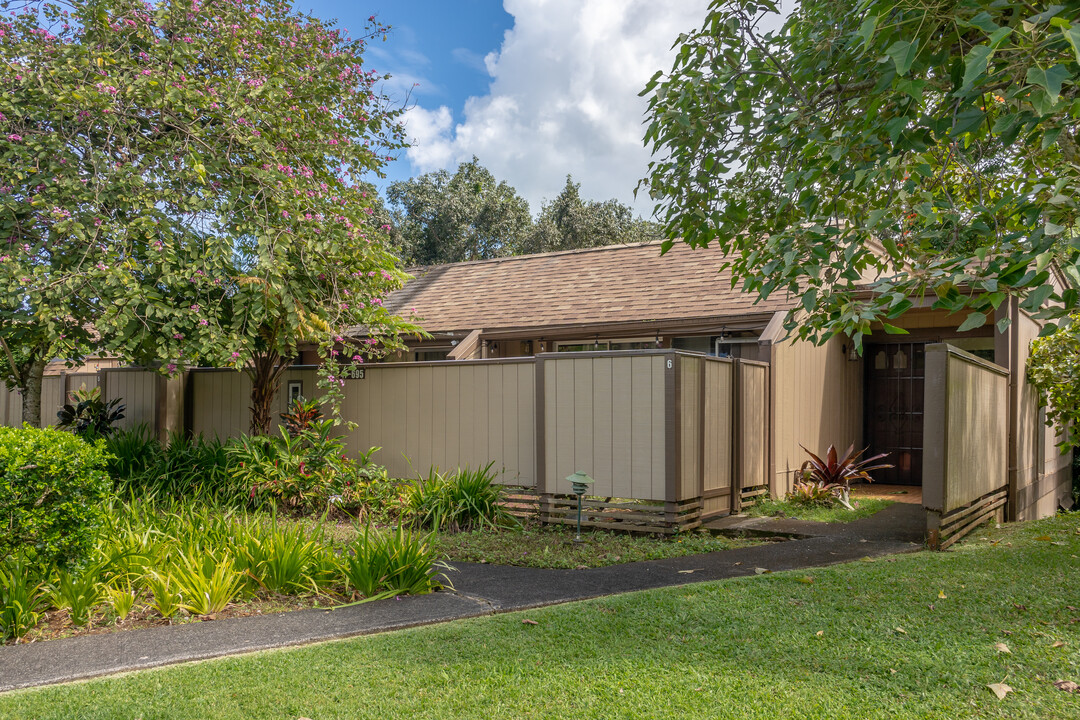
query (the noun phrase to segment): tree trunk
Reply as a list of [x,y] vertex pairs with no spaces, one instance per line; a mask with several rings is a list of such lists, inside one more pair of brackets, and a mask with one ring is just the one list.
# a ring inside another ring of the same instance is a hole
[[270,435],[273,420],[272,415],[274,399],[280,390],[282,378],[285,371],[291,364],[291,360],[283,360],[277,352],[256,353],[251,366],[247,370],[252,382],[251,399],[251,435]]
[[29,364],[28,368],[23,377],[24,385],[21,389],[22,397],[22,419],[24,423],[36,428],[41,427],[41,399],[43,374],[46,364],[45,360],[38,359]]

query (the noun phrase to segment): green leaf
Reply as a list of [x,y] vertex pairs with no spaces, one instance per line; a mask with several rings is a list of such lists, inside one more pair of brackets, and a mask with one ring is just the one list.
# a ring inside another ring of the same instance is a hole
[[1080,25],[1071,25],[1067,28],[1062,28],[1061,32],[1068,44],[1072,47],[1077,63],[1080,63]]
[[970,91],[978,77],[986,72],[988,62],[994,53],[994,49],[988,45],[979,45],[971,48],[964,60],[965,69],[962,86],[959,92],[965,92]]
[[986,113],[974,107],[972,107],[957,114],[956,119],[951,134],[955,137],[972,131],[979,126],[986,117]]
[[863,21],[855,35],[863,41],[863,47],[868,47],[878,22],[879,16],[875,15]]
[[960,332],[964,332],[983,326],[987,320],[987,315],[980,312],[971,312],[966,318],[963,323],[959,326],[958,331]]
[[893,60],[898,75],[906,75],[910,69],[917,55],[918,47],[918,40],[911,42],[898,40],[891,45],[886,51],[886,55]]
[[882,321],[882,326],[884,330],[888,334],[903,335],[910,334],[908,330],[890,324]]
[[1011,324],[1011,318],[1008,316],[1006,316],[997,321],[996,326],[999,333],[1005,333],[1008,328]]
[[1026,76],[1026,82],[1045,88],[1051,104],[1057,103],[1063,82],[1071,76],[1069,72],[1062,64],[1057,64],[1046,70],[1036,66],[1028,69]]

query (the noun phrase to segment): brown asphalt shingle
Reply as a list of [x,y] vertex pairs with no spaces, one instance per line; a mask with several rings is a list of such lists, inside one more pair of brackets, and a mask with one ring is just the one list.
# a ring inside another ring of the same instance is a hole
[[779,293],[755,305],[756,296],[731,287],[729,273],[719,271],[723,257],[717,249],[693,249],[681,242],[661,257],[659,242],[638,245],[622,245],[583,250],[522,256],[411,269],[415,279],[389,297],[387,307],[407,315],[413,307],[423,328],[429,332],[469,331],[475,329],[524,328],[582,324],[688,319],[753,315],[791,308],[795,300]]

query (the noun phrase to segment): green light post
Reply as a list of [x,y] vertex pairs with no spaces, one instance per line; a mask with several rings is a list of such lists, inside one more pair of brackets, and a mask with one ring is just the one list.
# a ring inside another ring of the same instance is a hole
[[582,499],[589,487],[595,481],[585,473],[581,471],[577,471],[565,479],[571,484],[573,492],[577,497],[577,534],[573,541],[575,543],[583,543],[584,541],[581,536],[581,527]]

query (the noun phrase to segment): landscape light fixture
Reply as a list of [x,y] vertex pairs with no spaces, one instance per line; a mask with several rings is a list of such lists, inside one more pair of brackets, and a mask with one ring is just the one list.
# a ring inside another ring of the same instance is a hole
[[572,490],[577,497],[577,532],[573,542],[579,544],[584,542],[581,536],[581,527],[582,499],[589,486],[593,484],[594,480],[585,473],[581,471],[577,471],[571,475],[567,476],[566,480],[571,483]]

